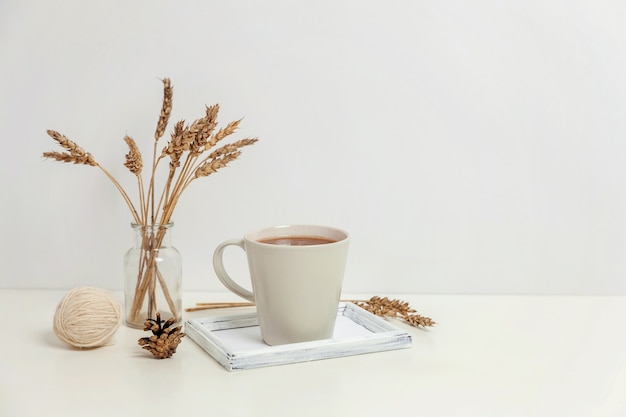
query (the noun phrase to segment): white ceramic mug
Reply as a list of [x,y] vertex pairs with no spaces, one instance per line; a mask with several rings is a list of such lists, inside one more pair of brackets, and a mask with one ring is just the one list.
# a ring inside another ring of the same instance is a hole
[[[219,279],[230,291],[256,304],[262,337],[266,344],[274,345],[332,338],[334,330],[348,252],[349,236],[345,231],[330,227],[310,225],[288,225],[267,228],[247,234],[243,239],[231,239],[220,244],[215,250],[213,258],[214,269]],[[225,270],[223,262],[223,252],[227,246],[239,246],[246,252],[253,291],[249,291],[236,283]],[[294,243],[297,237],[317,239],[307,244]]]

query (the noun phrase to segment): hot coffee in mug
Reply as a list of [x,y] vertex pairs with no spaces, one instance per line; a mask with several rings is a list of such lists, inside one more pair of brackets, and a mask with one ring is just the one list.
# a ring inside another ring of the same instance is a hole
[[258,241],[264,243],[280,245],[295,246],[299,246],[316,245],[336,242],[336,240],[315,236],[287,236],[283,237],[277,237],[265,238]]
[[[267,228],[247,234],[244,238],[225,241],[216,248],[213,258],[214,269],[221,282],[234,293],[256,304],[262,338],[267,344],[273,345],[331,338],[333,334],[346,264],[349,241],[349,233],[332,227],[309,225],[287,225]],[[240,246],[246,253],[252,286],[252,292],[240,286],[226,273],[223,263],[223,251],[230,245]]]

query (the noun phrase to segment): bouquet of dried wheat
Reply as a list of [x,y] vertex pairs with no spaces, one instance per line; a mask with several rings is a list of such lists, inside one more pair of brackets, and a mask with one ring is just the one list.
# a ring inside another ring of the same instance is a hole
[[[241,155],[241,148],[254,144],[258,138],[241,139],[216,148],[217,144],[237,130],[241,120],[231,122],[217,130],[219,105],[207,106],[204,116],[189,124],[182,120],[175,124],[169,140],[159,151],[159,142],[167,129],[172,108],[173,86],[168,78],[162,80],[164,88],[163,101],[154,136],[152,158],[146,179],[143,172],[144,163],[141,152],[133,139],[129,136],[123,137],[130,151],[125,156],[124,166],[137,178],[138,201],[134,201],[112,174],[96,161],[94,157],[65,136],[53,130],[47,130],[48,135],[64,148],[64,152],[44,152],[43,157],[63,162],[97,167],[108,177],[122,196],[132,215],[134,223],[146,231],[142,237],[142,252],[133,301],[127,316],[128,323],[140,328],[146,319],[142,314],[142,305],[147,304],[147,318],[155,320],[157,311],[155,292],[157,285],[161,287],[172,315],[177,323],[181,319],[174,306],[166,284],[159,270],[157,258],[166,229],[158,226],[170,224],[175,209],[183,192],[194,180],[211,175]],[[165,176],[163,188],[157,193],[156,180],[160,172]],[[160,168],[165,161],[169,161],[168,168]]]

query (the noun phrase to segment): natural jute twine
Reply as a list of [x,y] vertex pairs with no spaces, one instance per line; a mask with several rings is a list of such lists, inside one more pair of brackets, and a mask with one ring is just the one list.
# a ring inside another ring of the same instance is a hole
[[122,314],[122,307],[120,302],[107,290],[91,287],[78,287],[67,293],[58,306],[55,313],[53,326],[54,332],[59,339],[76,348],[93,348],[106,345],[120,326]]

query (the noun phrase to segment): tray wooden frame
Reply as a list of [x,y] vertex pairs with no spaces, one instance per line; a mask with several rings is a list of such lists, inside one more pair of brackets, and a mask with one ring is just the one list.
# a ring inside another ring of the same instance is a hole
[[398,349],[411,347],[412,338],[407,332],[394,326],[386,320],[350,303],[341,302],[338,309],[338,320],[348,319],[364,329],[363,334],[346,336],[336,333],[332,339],[272,346],[262,344],[259,327],[258,332],[259,347],[249,349],[234,349],[220,337],[220,330],[243,329],[260,326],[256,312],[252,313],[189,320],[185,321],[185,333],[226,369],[230,371],[326,359]]

